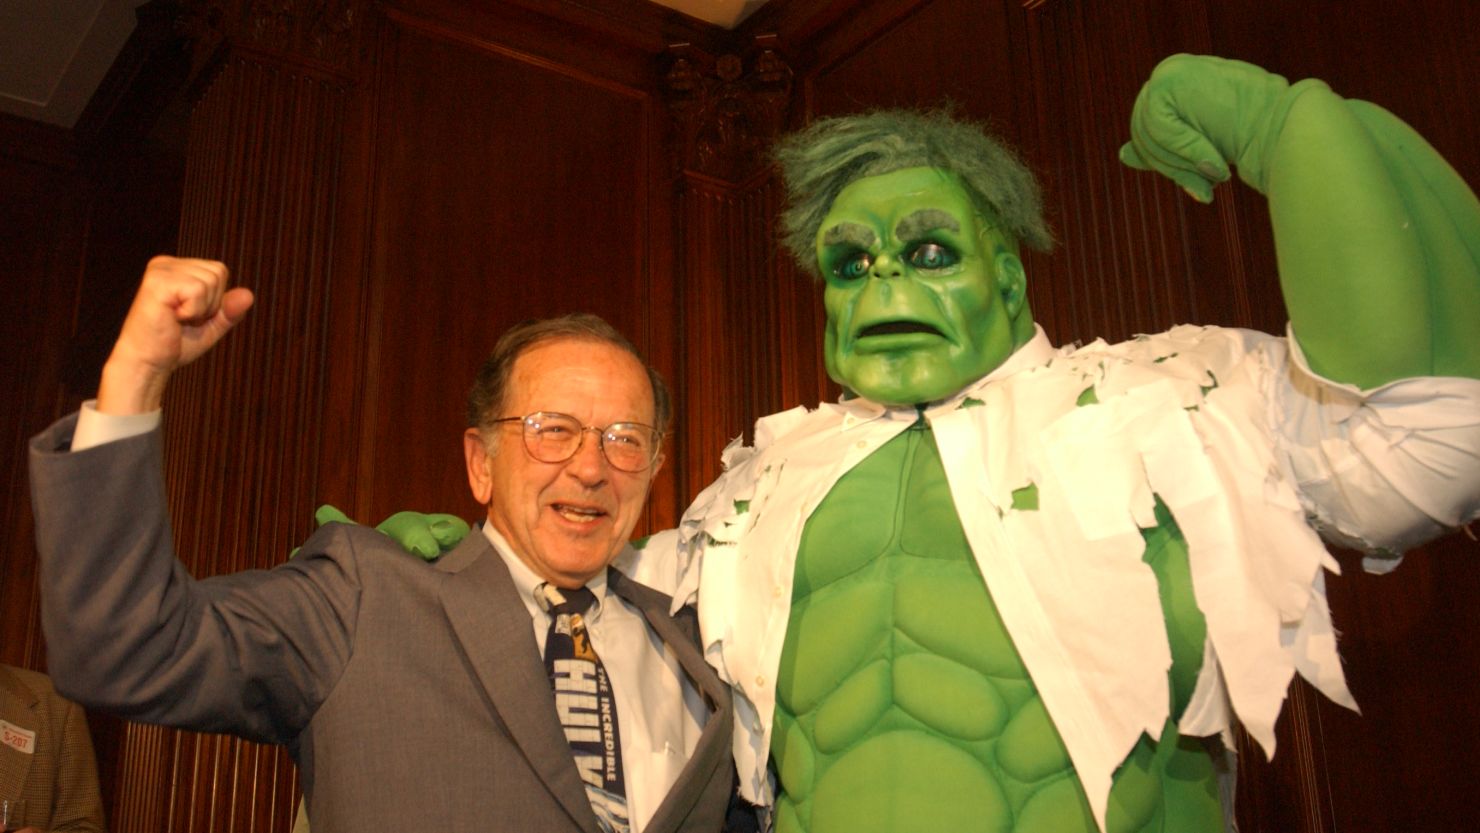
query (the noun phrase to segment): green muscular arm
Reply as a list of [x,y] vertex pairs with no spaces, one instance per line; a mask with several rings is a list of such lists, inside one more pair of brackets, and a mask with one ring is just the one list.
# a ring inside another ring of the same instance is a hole
[[1157,170],[1176,181],[1201,202],[1211,201],[1211,186],[1228,178],[1231,163],[1244,181],[1269,197],[1282,288],[1294,329],[1314,370],[1332,379],[1367,387],[1421,374],[1480,377],[1480,269],[1480,202],[1452,168],[1413,130],[1387,111],[1366,102],[1342,99],[1317,79],[1294,83],[1246,63],[1179,54],[1159,64],[1138,98],[1132,120],[1132,141],[1122,149],[1122,159],[1133,167]]

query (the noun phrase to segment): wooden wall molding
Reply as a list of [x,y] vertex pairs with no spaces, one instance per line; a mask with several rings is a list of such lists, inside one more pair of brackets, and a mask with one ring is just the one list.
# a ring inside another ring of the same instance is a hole
[[226,55],[226,42],[218,14],[204,3],[187,0],[151,0],[136,9],[137,26],[80,117],[73,133],[92,160],[95,176],[107,176],[128,149],[147,139],[177,144],[178,137],[157,127],[170,111],[183,111],[200,96],[219,70]]
[[664,76],[665,96],[676,128],[678,153],[675,160],[680,168],[736,184],[770,167],[769,149],[784,126],[792,88],[792,69],[779,49],[774,36],[758,36],[746,55],[729,52],[715,56],[687,44],[674,46],[672,63]]
[[301,55],[340,69],[347,69],[352,58],[355,30],[364,13],[364,0],[246,0],[240,36],[241,42],[281,53]]

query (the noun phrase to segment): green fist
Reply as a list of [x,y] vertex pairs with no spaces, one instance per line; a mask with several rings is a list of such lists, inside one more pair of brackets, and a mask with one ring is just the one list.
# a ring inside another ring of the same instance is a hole
[[1271,151],[1279,137],[1291,104],[1310,84],[1325,86],[1314,79],[1293,86],[1283,77],[1247,63],[1208,56],[1178,54],[1161,61],[1140,91],[1131,114],[1131,140],[1121,148],[1120,159],[1131,168],[1156,171],[1170,178],[1201,203],[1211,203],[1213,186],[1230,178],[1229,165],[1235,166],[1242,180],[1262,193],[1267,190],[1266,173]]

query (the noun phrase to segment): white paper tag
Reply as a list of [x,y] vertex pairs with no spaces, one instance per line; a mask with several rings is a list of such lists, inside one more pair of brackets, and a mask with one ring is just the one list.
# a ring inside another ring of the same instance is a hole
[[26,754],[33,754],[35,749],[36,732],[0,719],[0,740],[4,745],[20,751]]

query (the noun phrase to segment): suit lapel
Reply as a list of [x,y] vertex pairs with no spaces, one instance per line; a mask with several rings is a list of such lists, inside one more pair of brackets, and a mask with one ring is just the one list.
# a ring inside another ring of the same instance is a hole
[[540,778],[577,825],[591,833],[600,833],[583,785],[576,770],[566,738],[556,716],[549,680],[534,638],[530,616],[516,590],[505,564],[476,527],[458,547],[437,562],[438,569],[451,573],[442,588],[442,603],[454,632],[487,696],[494,704],[506,728]]
[[690,681],[701,693],[711,710],[692,755],[645,829],[646,833],[666,833],[678,830],[716,775],[716,770],[729,760],[733,714],[729,690],[705,661],[693,635],[686,633],[668,613],[671,598],[628,578],[614,569],[608,569],[608,588],[641,610],[649,626],[671,648]]

